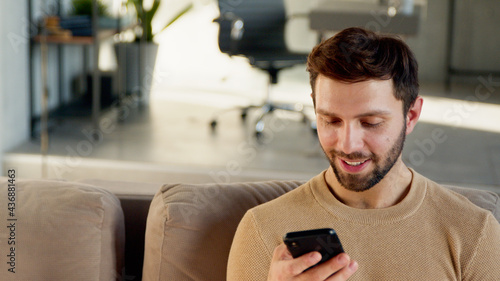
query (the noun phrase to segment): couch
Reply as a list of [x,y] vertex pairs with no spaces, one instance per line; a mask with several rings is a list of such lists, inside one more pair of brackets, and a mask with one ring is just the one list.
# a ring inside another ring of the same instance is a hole
[[[301,185],[301,181],[277,181],[213,184],[176,184],[138,183],[87,179],[78,181],[14,179],[9,186],[9,177],[0,178],[1,185],[0,206],[0,219],[2,223],[0,230],[0,280],[225,280],[226,263],[233,235],[240,219],[249,208],[275,198]],[[467,197],[474,203],[491,211],[500,221],[500,201],[497,194],[487,191],[456,187],[449,188]]]

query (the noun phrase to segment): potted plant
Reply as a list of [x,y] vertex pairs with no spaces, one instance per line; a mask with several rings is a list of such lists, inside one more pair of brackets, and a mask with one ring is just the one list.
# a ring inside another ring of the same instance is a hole
[[[92,0],[72,0],[73,15],[86,15],[91,16],[92,14],[93,8],[93,4]],[[96,1],[99,16],[109,16],[108,9],[108,7],[100,1]]]
[[153,41],[155,35],[163,31],[176,21],[193,7],[192,2],[178,13],[158,32],[154,34],[152,27],[152,22],[160,6],[161,0],[154,0],[150,9],[146,10],[143,4],[144,0],[128,0],[126,5],[134,7],[138,29],[136,29],[136,34],[135,41],[126,43],[119,44],[117,52],[119,63],[125,64],[126,69],[125,82],[126,88],[125,92],[128,94],[138,94],[143,101],[147,101],[151,88],[153,72],[158,48],[158,44]]
[[[142,29],[141,33],[136,37],[136,41],[152,42],[154,35],[152,31],[152,21],[159,7],[161,0],[154,0],[152,6],[149,10],[145,10],[143,4],[143,0],[128,0],[128,5],[132,4],[135,9],[137,21]],[[187,12],[193,7],[192,3],[191,3],[182,10],[172,19],[166,24],[160,32],[164,30],[178,19]]]
[[[92,36],[92,28],[93,0],[71,0],[71,8],[68,15],[60,18],[59,24],[62,29],[69,30],[73,36]],[[96,1],[97,8],[98,24],[98,28],[116,28],[116,19],[112,19],[108,11],[108,7],[100,1]]]

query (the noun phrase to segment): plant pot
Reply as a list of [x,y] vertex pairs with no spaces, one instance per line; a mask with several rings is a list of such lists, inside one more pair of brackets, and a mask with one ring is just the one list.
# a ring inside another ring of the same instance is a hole
[[144,43],[140,42],[131,42],[127,43],[119,43],[115,44],[115,51],[117,58],[119,87],[118,91],[127,95],[135,94],[139,97],[141,101],[147,103],[150,95],[154,77],[153,78],[158,49],[158,44],[151,42]]

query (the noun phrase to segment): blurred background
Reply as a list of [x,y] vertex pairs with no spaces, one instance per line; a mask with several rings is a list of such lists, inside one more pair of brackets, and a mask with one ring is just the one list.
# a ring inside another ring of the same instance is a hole
[[402,36],[417,56],[424,107],[420,123],[407,139],[403,159],[408,166],[438,182],[500,191],[500,2],[493,0],[375,1],[303,0],[164,0],[160,1],[118,0],[5,0],[0,3],[2,41],[0,45],[0,156],[3,175],[9,169],[16,169],[19,177],[71,179],[91,178],[151,182],[229,182],[276,179],[308,179],[329,167],[316,137],[309,82],[304,59],[315,44],[347,26],[358,26]]

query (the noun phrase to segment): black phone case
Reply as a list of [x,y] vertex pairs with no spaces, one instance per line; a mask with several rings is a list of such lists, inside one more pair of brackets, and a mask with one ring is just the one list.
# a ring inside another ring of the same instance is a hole
[[284,237],[283,240],[293,257],[296,258],[312,251],[318,251],[322,255],[322,259],[318,264],[328,260],[344,251],[340,241],[335,231],[330,228],[325,228],[321,229],[316,229],[301,231],[287,233]]

